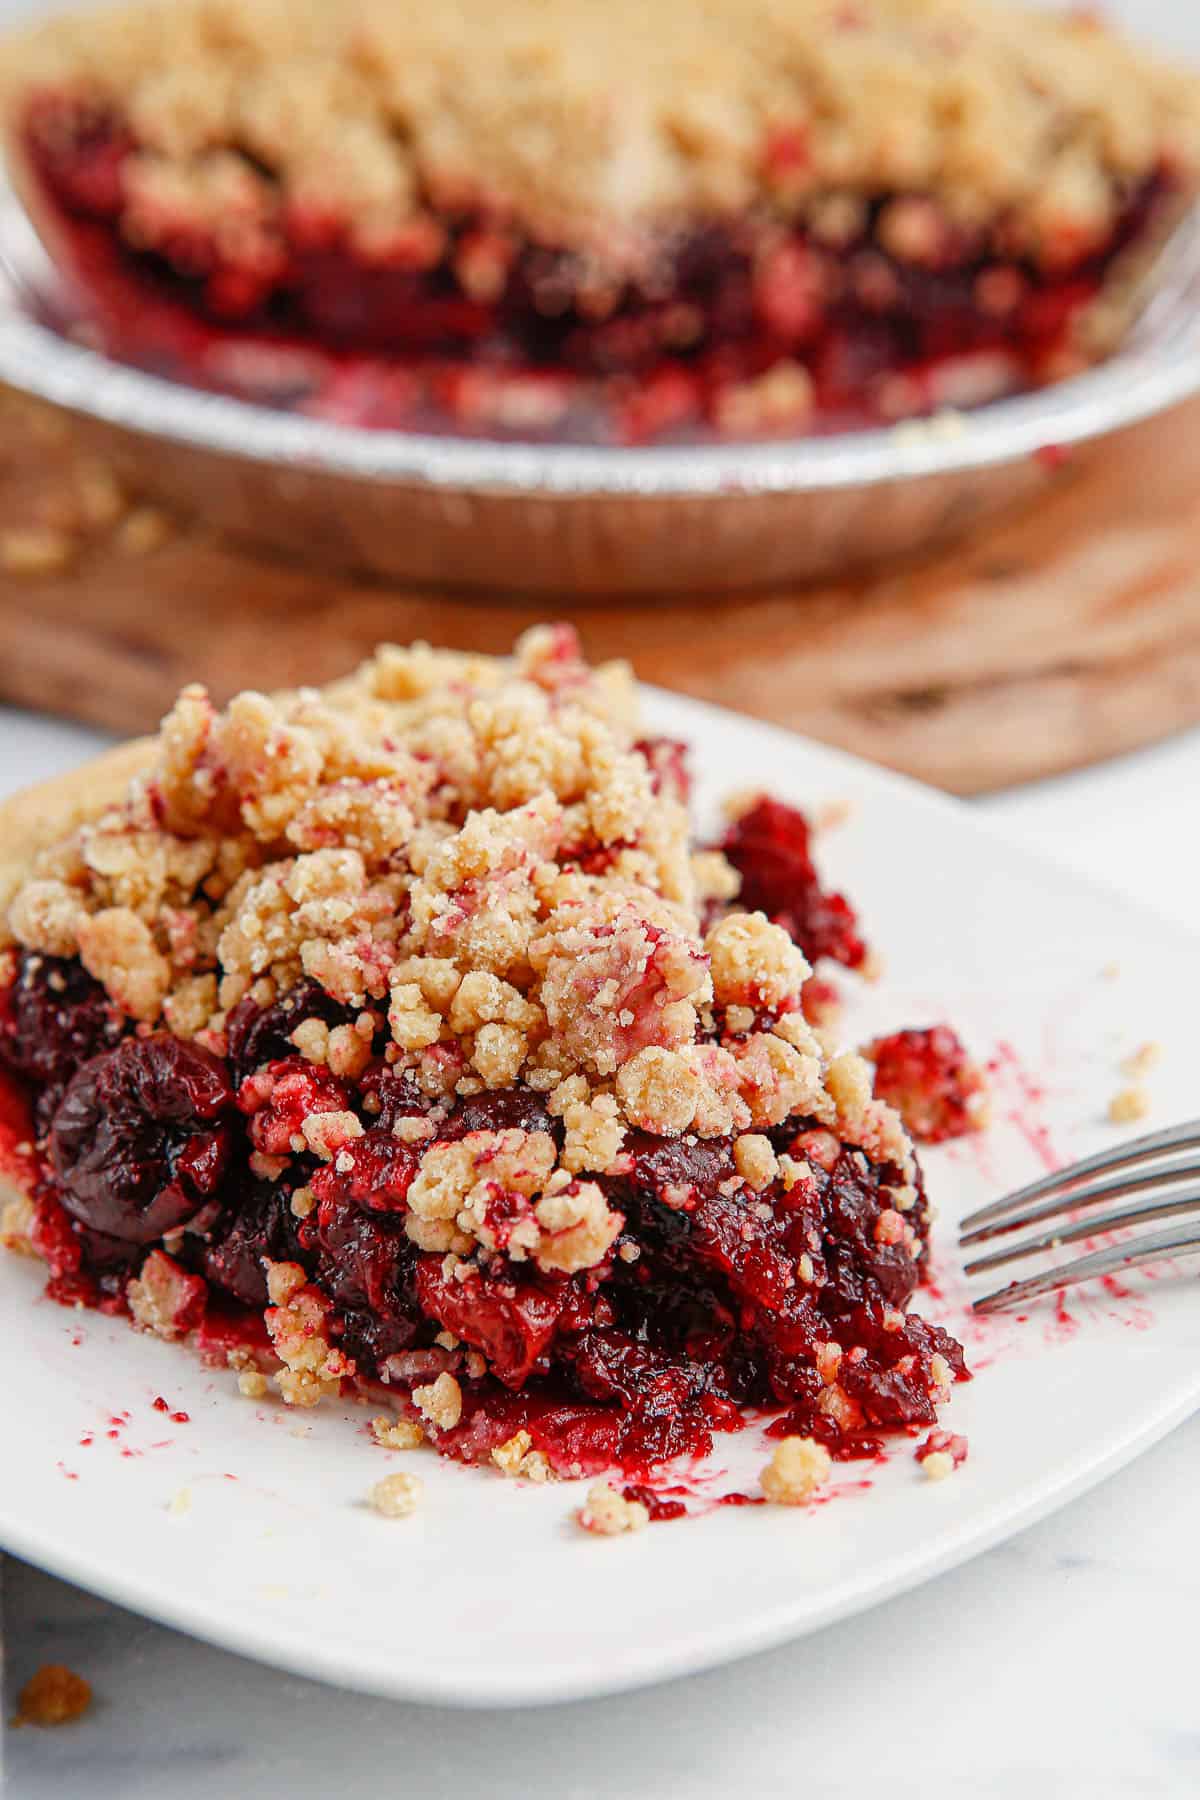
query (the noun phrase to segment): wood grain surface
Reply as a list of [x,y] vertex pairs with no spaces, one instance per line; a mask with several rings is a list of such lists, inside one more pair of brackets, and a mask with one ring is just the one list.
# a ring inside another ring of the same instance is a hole
[[537,617],[573,618],[591,656],[629,656],[642,678],[775,721],[958,792],[977,792],[1091,763],[1200,720],[1200,403],[1191,403],[1078,459],[1035,501],[962,544],[921,561],[806,590],[682,600],[497,602],[388,587],[216,538],[199,520],[171,517],[115,487],[109,472],[89,459],[62,419],[0,395],[0,698],[130,734],[152,727],[184,681],[202,679],[221,700],[239,687],[318,682],[344,671],[378,640],[415,638],[497,651]]

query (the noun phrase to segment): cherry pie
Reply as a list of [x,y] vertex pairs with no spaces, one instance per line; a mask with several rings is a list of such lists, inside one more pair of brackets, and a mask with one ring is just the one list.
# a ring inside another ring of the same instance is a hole
[[[6,939],[0,1007],[0,1158],[9,1195],[3,1237],[44,1260],[53,1298],[112,1311],[237,1371],[244,1391],[304,1407],[345,1389],[388,1393],[395,1407],[377,1435],[535,1478],[621,1466],[632,1475],[744,1424],[747,1408],[773,1408],[835,1457],[871,1452],[880,1431],[937,1425],[936,1407],[966,1370],[957,1342],[906,1308],[922,1275],[929,1219],[921,1171],[898,1114],[873,1094],[868,1065],[854,1054],[828,1055],[801,1007],[812,953],[854,961],[860,941],[848,902],[821,889],[802,815],[781,806],[769,812],[774,862],[758,871],[744,830],[736,868],[721,850],[689,846],[682,746],[640,738],[625,668],[588,668],[566,627],[531,631],[508,660],[385,647],[353,677],[320,692],[240,695],[219,713],[199,687],[185,690],[158,734],[9,805],[3,816]],[[736,907],[738,885],[769,900],[781,923]]]
[[1064,17],[971,0],[466,0],[450,6],[407,0],[154,0],[45,27],[8,52],[9,133],[15,169],[46,236],[91,294],[91,331],[109,350],[192,379],[364,425],[426,424],[445,415],[471,431],[648,437],[825,429],[964,405],[1066,375],[1112,346],[1126,319],[1137,272],[1195,187],[1200,160],[1200,86],[1192,76],[1134,52],[1083,9]]

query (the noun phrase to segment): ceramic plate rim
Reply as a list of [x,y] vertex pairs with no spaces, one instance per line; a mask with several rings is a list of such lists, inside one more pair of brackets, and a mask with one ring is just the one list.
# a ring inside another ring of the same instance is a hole
[[777,1610],[750,1621],[716,1648],[702,1627],[674,1640],[669,1651],[632,1647],[622,1671],[589,1677],[584,1671],[561,1675],[551,1663],[538,1670],[536,1695],[528,1669],[517,1678],[471,1666],[469,1692],[451,1675],[390,1674],[352,1645],[330,1642],[315,1650],[300,1628],[277,1624],[261,1630],[198,1604],[173,1604],[156,1584],[95,1569],[86,1555],[44,1545],[37,1533],[11,1523],[0,1500],[0,1548],[137,1614],[223,1649],[304,1678],[384,1698],[471,1711],[498,1708],[521,1710],[609,1696],[680,1679],[795,1642],[923,1585],[1028,1528],[1125,1468],[1200,1409],[1200,1372],[1172,1393],[1137,1432],[1118,1436],[1094,1455],[1082,1456],[1055,1482],[1042,1484],[1020,1507],[998,1503],[948,1535],[937,1555],[898,1555],[880,1575],[844,1583],[797,1620],[795,1603],[781,1602]]

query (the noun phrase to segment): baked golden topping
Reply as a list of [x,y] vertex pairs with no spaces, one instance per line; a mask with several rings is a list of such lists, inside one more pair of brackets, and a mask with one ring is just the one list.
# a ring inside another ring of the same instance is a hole
[[[406,0],[184,0],[152,2],[45,25],[9,51],[4,76],[14,168],[43,235],[86,299],[88,341],[114,356],[344,423],[427,429],[431,415],[469,433],[635,441],[664,436],[775,434],[954,410],[1069,375],[1115,346],[1135,309],[1146,269],[1200,177],[1200,79],[1133,49],[1093,18],[970,0],[639,0],[467,0],[437,8]],[[63,546],[31,539],[11,548],[23,567],[44,567]],[[250,335],[223,356],[230,332]]]
[[[68,87],[101,108],[119,108],[138,146],[127,180],[127,229],[144,241],[182,209],[272,256],[280,207],[349,216],[360,250],[386,252],[394,233],[439,212],[482,208],[549,242],[579,244],[603,266],[654,255],[662,224],[765,206],[787,219],[803,212],[822,236],[854,235],[844,193],[936,195],[949,218],[969,226],[1004,211],[1024,249],[1053,253],[1064,232],[1103,236],[1127,188],[1163,161],[1194,167],[1200,138],[1195,82],[1179,69],[1135,52],[1090,13],[1059,15],[973,0],[664,0],[650,9],[635,0],[584,0],[463,0],[439,8],[401,0],[181,0],[177,5],[139,4],[50,24],[10,54],[9,83],[24,93]],[[889,249],[920,263],[940,225],[916,199],[895,202],[883,227]],[[470,285],[487,292],[496,254],[478,245]]]

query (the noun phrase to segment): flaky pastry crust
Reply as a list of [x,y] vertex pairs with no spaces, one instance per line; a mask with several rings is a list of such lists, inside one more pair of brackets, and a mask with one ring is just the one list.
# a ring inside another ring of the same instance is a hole
[[155,755],[155,740],[144,737],[105,751],[84,765],[33,785],[0,804],[0,914],[4,913],[21,884],[29,877],[39,852],[122,800],[132,779],[150,769]]

